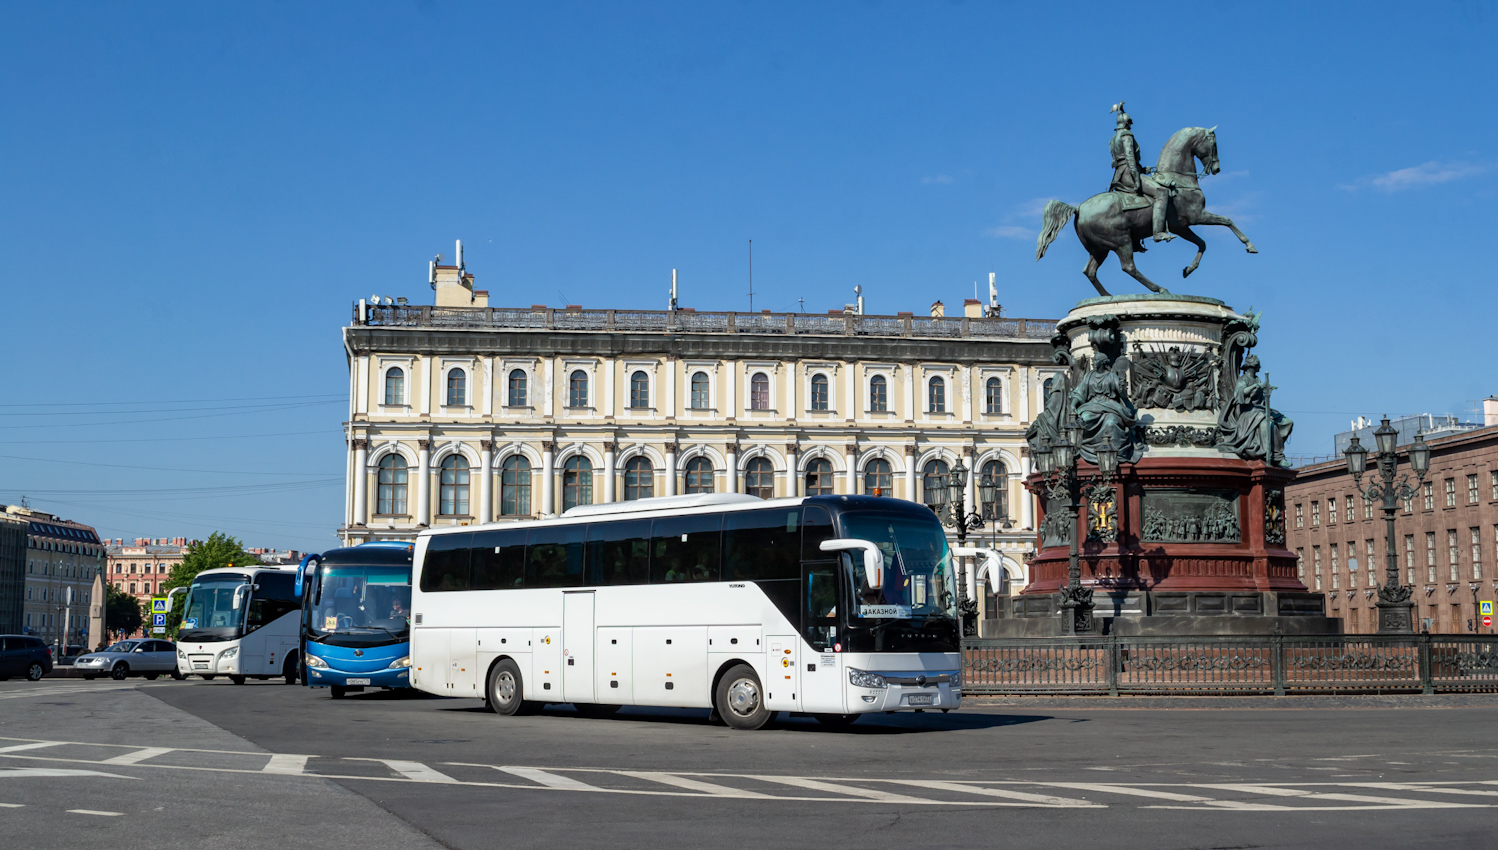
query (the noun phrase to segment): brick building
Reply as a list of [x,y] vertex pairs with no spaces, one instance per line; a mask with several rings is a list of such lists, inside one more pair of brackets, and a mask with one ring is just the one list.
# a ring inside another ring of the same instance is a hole
[[137,538],[128,544],[121,537],[106,541],[107,564],[105,579],[116,588],[142,600],[157,594],[172,570],[183,561],[191,541],[186,538]]
[[[1498,409],[1486,416],[1486,426],[1428,440],[1432,465],[1415,498],[1398,506],[1395,529],[1396,551],[1402,582],[1414,586],[1415,627],[1441,633],[1470,633],[1479,628],[1476,602],[1498,596]],[[1343,618],[1347,633],[1371,633],[1377,631],[1376,590],[1386,579],[1385,521],[1380,504],[1363,500],[1341,458],[1298,469],[1298,479],[1286,490],[1289,546],[1298,554],[1302,579],[1311,589],[1327,593],[1327,616]],[[1398,472],[1411,474],[1405,445],[1401,445]],[[1377,476],[1370,456],[1364,486]]]

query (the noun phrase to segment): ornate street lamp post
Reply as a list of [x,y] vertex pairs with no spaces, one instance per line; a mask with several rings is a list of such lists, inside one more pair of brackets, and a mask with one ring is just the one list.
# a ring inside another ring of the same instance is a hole
[[[995,503],[997,486],[990,476],[982,476],[978,484],[979,502],[970,513],[966,504],[966,489],[970,472],[959,460],[946,476],[942,487],[936,488],[940,493],[932,506],[945,526],[955,530],[959,547],[965,546],[967,535],[984,527],[986,519],[982,516],[981,505]],[[956,574],[958,606],[962,618],[964,636],[976,635],[977,601],[966,594],[967,579],[965,568],[959,567]]]
[[[1085,529],[1081,513],[1083,484],[1078,467],[1080,458],[1081,426],[1075,418],[1069,418],[1062,430],[1061,440],[1053,446],[1043,435],[1033,452],[1048,506],[1064,501],[1072,518],[1071,527],[1067,585],[1061,592],[1062,634],[1079,634],[1091,632],[1093,628],[1092,607],[1093,589],[1081,585],[1080,566],[1080,543]],[[1107,487],[1117,474],[1118,452],[1108,439],[1095,452],[1097,472],[1087,483],[1087,492],[1092,493]]]
[[[1405,475],[1395,482],[1397,455],[1395,444],[1398,433],[1386,416],[1374,433],[1377,451],[1374,457],[1381,482],[1374,481],[1364,490],[1360,480],[1366,470],[1368,452],[1355,435],[1344,453],[1349,471],[1365,499],[1381,501],[1386,525],[1386,582],[1378,589],[1379,633],[1413,634],[1412,587],[1402,585],[1399,578],[1395,528],[1395,511],[1399,500],[1411,501],[1418,495],[1417,487],[1411,487]],[[1430,449],[1418,433],[1408,451],[1410,465],[1416,475],[1418,482],[1422,482],[1429,469]]]

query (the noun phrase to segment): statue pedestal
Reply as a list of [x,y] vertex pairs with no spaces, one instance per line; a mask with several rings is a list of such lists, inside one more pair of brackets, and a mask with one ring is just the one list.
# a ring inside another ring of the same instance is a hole
[[[1254,399],[1256,359],[1246,353],[1256,344],[1257,318],[1237,314],[1215,299],[1151,295],[1083,300],[1057,327],[1058,360],[1071,365],[1071,386],[1084,388],[1066,410],[1077,415],[1119,407],[1108,399],[1090,400],[1084,377],[1100,361],[1117,374],[1126,374],[1134,440],[1117,479],[1100,488],[1088,487],[1096,468],[1085,461],[1078,465],[1084,488],[1080,566],[1083,585],[1093,590],[1093,616],[1098,631],[1119,634],[1340,634],[1340,619],[1326,618],[1323,594],[1310,592],[1298,576],[1297,557],[1285,547],[1284,489],[1296,473],[1265,460],[1282,452],[1281,418]],[[1000,618],[983,623],[984,636],[1054,635],[1067,578],[1072,517],[1065,502],[1047,503],[1039,474],[1026,482],[1042,503],[1038,551],[1030,565],[1031,581]],[[1049,415],[1062,411],[1059,398],[1050,400]],[[1038,419],[1031,433],[1050,427]]]

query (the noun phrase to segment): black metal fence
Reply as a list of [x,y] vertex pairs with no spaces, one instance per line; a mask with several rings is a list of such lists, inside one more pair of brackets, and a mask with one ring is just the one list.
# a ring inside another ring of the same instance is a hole
[[1417,635],[1132,637],[970,639],[965,642],[963,685],[964,694],[1217,694],[1498,692],[1498,637],[1421,634]]

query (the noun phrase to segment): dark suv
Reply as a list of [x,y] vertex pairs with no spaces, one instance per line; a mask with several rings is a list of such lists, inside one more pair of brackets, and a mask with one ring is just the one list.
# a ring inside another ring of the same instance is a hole
[[32,681],[40,680],[53,669],[52,653],[40,638],[18,635],[0,635],[0,681],[15,676],[23,676]]

